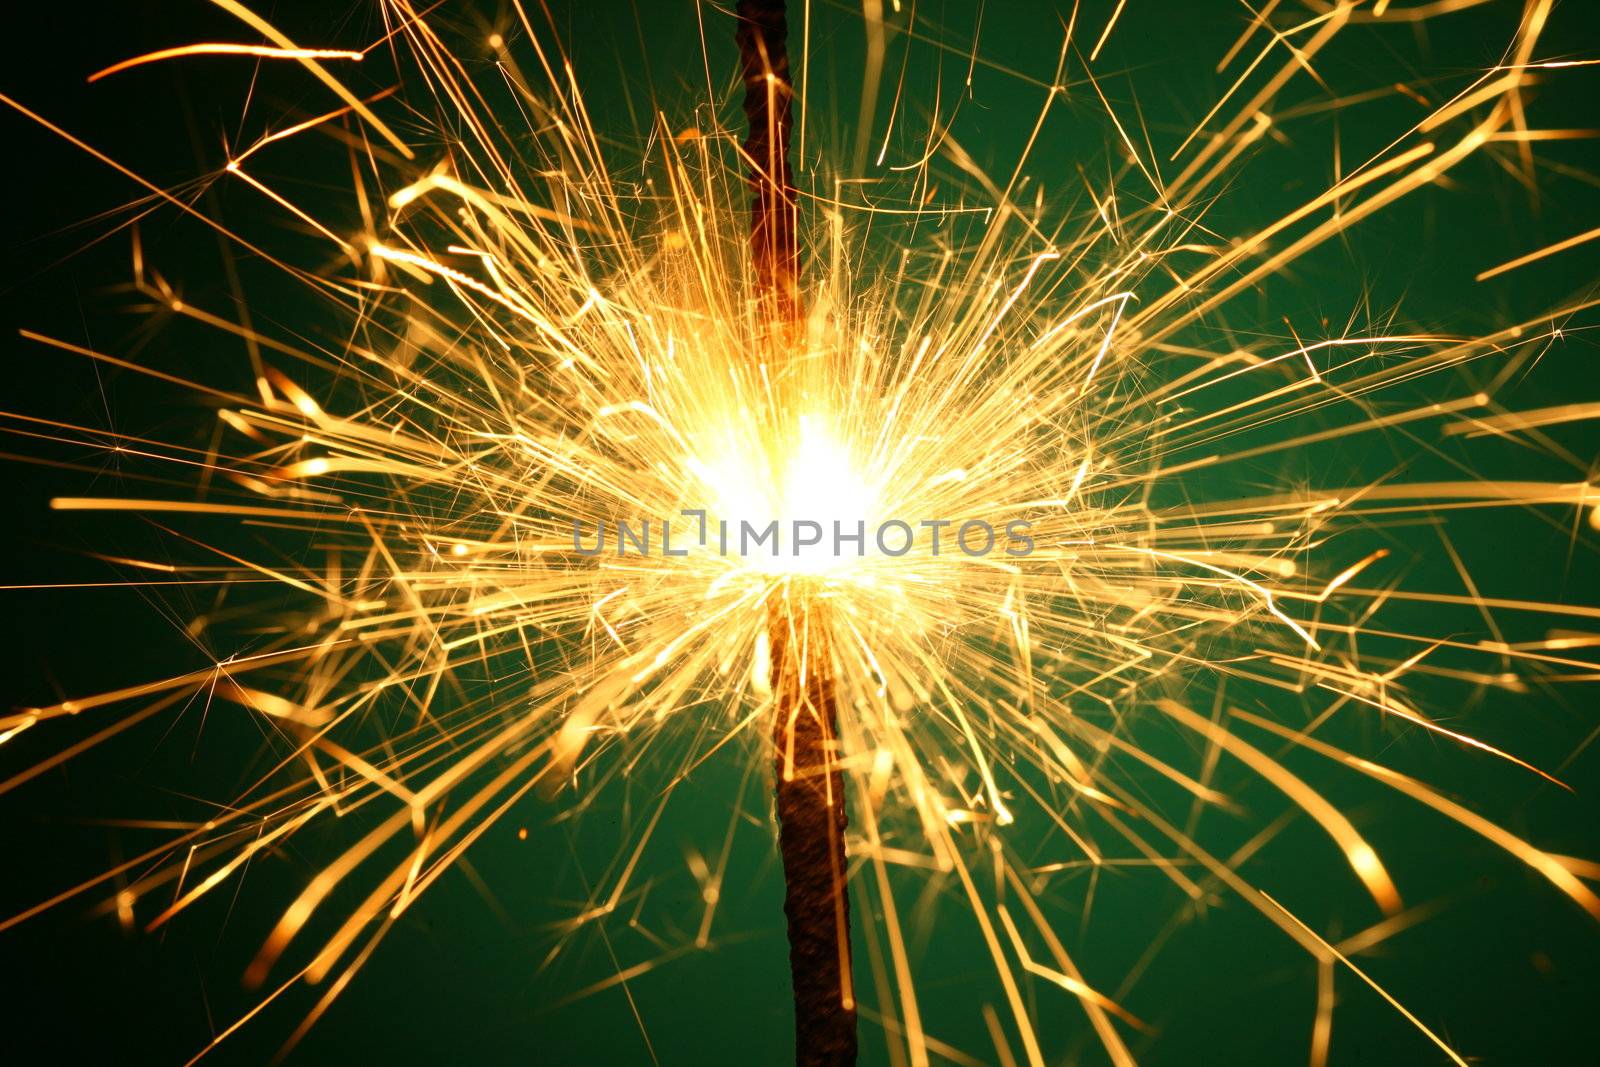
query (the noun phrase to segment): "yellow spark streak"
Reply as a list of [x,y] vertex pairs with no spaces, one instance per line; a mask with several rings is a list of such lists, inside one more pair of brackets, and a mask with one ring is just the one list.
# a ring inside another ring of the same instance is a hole
[[326,709],[308,708],[273,694],[239,685],[229,679],[220,679],[214,689],[217,694],[258,712],[276,718],[292,721],[302,725],[314,727],[326,724],[331,718]]
[[1326,1067],[1331,1042],[1333,1014],[1335,1000],[1333,959],[1318,960],[1317,1008],[1313,1026],[1309,1067]]
[[1335,959],[1342,963],[1367,984],[1449,1057],[1459,1067],[1469,1067],[1466,1061],[1393,996],[1338,950],[1285,908],[1264,891],[1261,895],[1309,936],[1313,938]]
[[226,167],[227,172],[235,175],[323,235],[347,253],[353,255],[355,251],[354,247],[328,229],[314,218],[295,206],[283,197],[244,171],[237,160],[231,160]]
[[1589,242],[1600,237],[1600,228],[1595,228],[1562,240],[1544,248],[1531,252],[1477,274],[1474,279],[1480,282]]
[[[1414,713],[1397,706],[1393,701],[1376,700],[1357,693],[1347,692],[1334,686],[1327,686],[1330,690],[1433,732],[1511,763],[1533,773],[1570,793],[1575,791],[1566,783],[1524,760],[1466,734],[1450,730]],[[1425,654],[1425,650],[1414,658],[1419,659]]]
[[997,913],[1017,955],[1025,970],[1045,978],[1078,998],[1115,1015],[1141,1031],[1149,1029],[1144,1023],[1107,997],[1084,984],[1081,980],[1038,963],[1029,956],[1025,945],[1007,909],[1003,905],[997,908]]
[[1399,894],[1377,854],[1343,814],[1305,783],[1267,755],[1211,720],[1196,714],[1174,701],[1163,699],[1156,703],[1161,710],[1238,758],[1290,797],[1324,829],[1345,854],[1351,866],[1378,904],[1386,913],[1395,914],[1402,908]]
[[1475,436],[1490,433],[1510,433],[1552,425],[1600,418],[1600,403],[1592,402],[1560,405],[1493,416],[1474,417],[1447,424],[1441,429],[1445,435],[1454,436],[1466,434]]
[[[297,54],[291,57],[302,65],[357,113],[407,159],[414,159],[414,152],[361,101],[326,71],[313,56]],[[235,0],[210,0],[217,6],[238,18],[275,43],[280,49],[290,53],[305,53],[292,40]]]
[[1128,0],[1118,0],[1117,5],[1110,16],[1104,29],[1090,53],[1089,59],[1091,63],[1097,60],[1100,52],[1110,35]]
[[1594,917],[1600,921],[1600,899],[1556,858],[1462,806],[1442,796],[1422,783],[1393,770],[1341,751],[1331,746],[1278,724],[1238,709],[1229,709],[1232,716],[1275,733],[1376,779],[1439,811],[1466,828],[1487,839],[1542,875]]
[[1289,628],[1313,649],[1320,649],[1320,645],[1301,625],[1284,613],[1277,605],[1274,593],[1259,583],[1220,566],[1186,556],[1135,546],[1107,546],[1116,551],[1123,551],[1167,560],[1195,567],[1224,577],[1244,587],[1259,597],[1268,612]]
[[245,55],[257,57],[305,60],[326,59],[346,59],[360,62],[364,53],[344,50],[294,48],[218,42],[193,44],[154,51],[116,63],[90,75],[86,81],[93,83],[111,75],[144,64],[193,55],[217,54],[226,55]]

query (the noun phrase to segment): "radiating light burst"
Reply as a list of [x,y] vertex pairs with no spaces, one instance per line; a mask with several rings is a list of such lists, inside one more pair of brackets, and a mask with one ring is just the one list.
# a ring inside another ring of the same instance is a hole
[[[795,625],[836,681],[852,823],[853,882],[881,920],[857,927],[868,948],[856,980],[898,1062],[1055,1062],[1036,1015],[1076,999],[1111,1062],[1130,1063],[1147,1024],[1110,993],[1116,976],[1081,973],[1045,887],[1054,870],[1150,865],[1198,907],[1221,896],[1250,905],[1325,968],[1368,983],[1456,1063],[1462,1056],[1349,958],[1372,945],[1329,942],[1244,873],[1254,848],[1213,855],[1192,832],[1200,811],[1240,812],[1214,778],[1222,757],[1261,777],[1322,830],[1395,931],[1413,920],[1381,852],[1348,814],[1287,766],[1289,751],[1311,750],[1369,780],[1383,803],[1419,802],[1501,848],[1599,920],[1594,864],[1550,853],[1414,778],[1317,736],[1333,716],[1367,716],[1441,740],[1440,759],[1501,759],[1554,781],[1553,773],[1458,729],[1415,678],[1510,690],[1593,677],[1597,607],[1490,596],[1417,587],[1363,532],[1489,508],[1536,509],[1573,529],[1600,524],[1600,492],[1580,469],[1567,481],[1411,480],[1405,472],[1324,470],[1312,484],[1261,484],[1282,457],[1373,434],[1501,440],[1600,415],[1593,401],[1531,411],[1503,410],[1492,391],[1594,307],[1588,296],[1481,335],[1391,327],[1219,345],[1223,309],[1385,208],[1485,153],[1517,169],[1540,137],[1526,89],[1592,61],[1539,59],[1548,0],[1529,0],[1503,62],[1430,101],[1422,119],[1271,224],[1242,234],[1211,233],[1206,214],[1276,133],[1278,99],[1351,24],[1444,17],[1476,3],[1268,5],[1224,62],[1238,76],[1168,160],[1104,99],[1092,61],[1116,25],[1069,24],[1028,148],[1068,96],[1099,101],[1123,173],[1087,183],[1088,210],[1062,208],[1028,191],[1028,155],[992,176],[943,127],[896,99],[898,122],[927,122],[925,149],[868,209],[840,196],[831,163],[812,173],[803,211],[808,315],[796,336],[775,334],[751,292],[739,134],[665,101],[648,131],[597,130],[552,33],[524,8],[488,46],[516,109],[492,103],[429,19],[405,0],[380,3],[401,67],[446,118],[397,117],[338,81],[347,51],[305,47],[230,0],[218,2],[271,44],[197,44],[132,58],[93,76],[212,52],[296,61],[334,92],[327,114],[278,122],[211,179],[248,183],[291,227],[321,235],[333,267],[271,258],[347,315],[342,347],[310,346],[181,300],[135,247],[135,288],[157,308],[250,341],[255,392],[227,394],[126,357],[25,331],[29,341],[158,378],[216,410],[215,447],[123,438],[118,449],[160,477],[160,492],[55,499],[55,508],[152,516],[195,563],[116,562],[239,586],[190,632],[213,644],[250,631],[211,668],[5,715],[0,741],[67,715],[104,720],[90,740],[7,776],[6,792],[137,723],[198,701],[233,705],[273,726],[276,762],[213,816],[49,902],[99,892],[125,924],[156,930],[209,894],[232,889],[251,860],[358,809],[371,815],[285,905],[247,976],[268,1001],[302,982],[323,991],[300,1032],[319,1017],[395,920],[510,809],[535,790],[564,811],[665,747],[679,769],[647,790],[655,798],[564,937],[612,917],[632,896],[670,788],[725,745],[767,761],[769,624]],[[955,888],[994,966],[982,984],[994,1050],[952,1051],[920,1011],[906,879],[917,873]],[[351,233],[250,173],[255,153],[334,128],[349,142],[362,231]],[[866,525],[865,549],[713,553],[718,523],[793,518]],[[1454,620],[1418,633],[1375,622],[1383,605],[1410,601],[1473,614],[1556,613],[1568,627],[1540,641],[1464,638]],[[972,555],[950,548],[965,520],[1029,523],[1032,552]],[[572,533],[648,520],[651,552],[583,554]],[[887,519],[950,521],[936,555],[925,527],[904,556],[877,551],[871,532]],[[689,944],[705,946],[715,930],[722,861],[692,860],[706,907]],[[1165,721],[1193,742],[1188,763],[1140,744],[1137,723]],[[1327,1058],[1334,997],[1315,1003],[1311,1061]],[[680,953],[668,945],[617,965],[620,982]],[[868,4],[869,41],[910,16]],[[956,201],[934,188],[939,166],[968,187]],[[105,440],[106,429],[54,424],[49,433]],[[178,211],[205,209],[128,174]],[[1025,825],[1047,845],[1015,846],[1008,828]],[[49,128],[48,107],[5,102]],[[661,519],[688,555],[662,552]]]

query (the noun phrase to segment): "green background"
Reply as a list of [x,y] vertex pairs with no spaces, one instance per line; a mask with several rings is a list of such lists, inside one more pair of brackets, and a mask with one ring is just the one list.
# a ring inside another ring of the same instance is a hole
[[[553,925],[570,916],[638,826],[653,791],[645,785],[602,791],[579,820],[530,797],[397,924],[364,971],[292,1055],[301,1063],[783,1063],[791,1041],[780,885],[755,742],[728,747],[675,793],[652,851],[642,921],[662,934],[693,928],[700,914],[683,855],[714,850],[742,808],[712,948],[674,958],[626,985],[570,1002],[567,996],[655,953],[621,920],[570,939],[552,961]],[[3,112],[5,211],[0,213],[0,407],[153,437],[205,441],[213,416],[200,401],[15,338],[21,326],[236,389],[249,382],[242,345],[202,329],[142,313],[128,291],[128,221],[138,214],[147,258],[191,300],[218,308],[232,300],[217,239],[77,150],[17,115]],[[1344,808],[1384,855],[1409,902],[1438,901],[1441,910],[1361,963],[1464,1055],[1503,1065],[1595,1062],[1600,930],[1571,903],[1481,840],[1365,781],[1294,753],[1285,760]],[[1596,244],[1481,286],[1475,272],[1594,225],[1599,198],[1593,141],[1541,145],[1537,204],[1506,167],[1481,157],[1230,306],[1193,345],[1336,333],[1388,321],[1459,333],[1488,329],[1596,288]],[[0,934],[0,1029],[12,1062],[182,1063],[252,1003],[238,977],[291,893],[351,832],[338,826],[259,860],[246,875],[157,936],[123,932],[92,893]],[[221,165],[248,92],[254,120],[327,109],[328,95],[288,66],[214,58],[156,65],[87,87],[84,75],[121,58],[191,40],[248,40],[247,32],[205,4],[8,5],[0,25],[0,89],[161,185],[175,188],[290,260],[318,265],[322,248],[236,186],[187,184]],[[0,799],[0,912],[8,916],[160,839],[105,819],[194,819],[231,797],[266,755],[260,730],[240,716],[191,712],[156,720]],[[1304,1063],[1313,1013],[1315,965],[1251,910],[1229,899],[1182,924],[1122,1001],[1158,1031],[1129,1042],[1150,1065]],[[3,704],[22,707],[196,668],[237,649],[192,647],[181,631],[210,593],[172,589],[1,592]],[[704,92],[696,9],[690,2],[552,4],[599,129],[625,152],[657,105],[685,125]],[[84,554],[159,557],[172,542],[136,519],[50,513],[50,496],[126,491],[127,456],[10,433],[0,450],[69,462],[87,470],[7,463],[1,583],[101,582],[127,576]],[[1123,122],[1139,114],[1163,160],[1223,86],[1213,67],[1247,18],[1239,4],[1132,1],[1094,70]],[[1368,721],[1333,737],[1417,775],[1553,851],[1600,858],[1600,757],[1591,747],[1562,769],[1574,796],[1438,741]],[[982,9],[971,94],[952,133],[980,164],[1007,173],[1043,98],[1036,81],[1050,78],[1066,13],[1044,3],[990,3]],[[1205,220],[1219,234],[1246,233],[1327,186],[1334,137],[1348,160],[1363,159],[1422,115],[1399,94],[1283,125],[1284,140],[1246,167]],[[1426,26],[1354,28],[1316,64],[1326,82],[1350,93],[1404,81],[1444,92],[1502,57],[1520,6],[1493,3]],[[1593,538],[1529,514],[1452,515],[1448,532],[1487,595],[1594,603],[1600,584]],[[1085,924],[1083,879],[1056,877],[1043,899],[1089,980],[1111,991],[1185,903],[1159,873],[1105,876]],[[992,1063],[979,1005],[1003,1002],[955,889],[934,892],[915,960],[923,1015],[938,1038]],[[1544,767],[1560,765],[1596,728],[1592,690],[1536,687],[1525,696],[1442,685],[1412,689],[1421,704]],[[1246,875],[1328,934],[1358,930],[1379,918],[1323,835],[1300,819],[1248,866]],[[864,40],[858,12],[814,2],[812,150],[843,166],[853,142]],[[1104,175],[1114,136],[1074,59],[1072,89],[1028,167],[1062,211],[1083,212],[1078,170]],[[1259,486],[1438,474],[1404,435],[1379,435],[1316,453],[1274,457],[1234,477]],[[1339,973],[1332,1064],[1442,1063],[1437,1051],[1349,973]],[[1510,409],[1597,398],[1596,352],[1581,321],[1495,399]],[[954,47],[913,51],[910,99],[960,92],[979,9],[956,2],[921,6],[922,25]],[[235,264],[261,328],[329,340],[341,335],[338,316],[260,264]],[[347,178],[324,148],[288,146],[264,165],[268,182],[321,215],[352,222]],[[1473,445],[1473,465],[1494,477],[1593,479],[1596,437],[1580,423],[1552,432],[1589,470],[1509,444]],[[269,16],[299,41],[359,48],[382,32],[366,7],[280,3]],[[1461,591],[1431,528],[1358,533],[1347,551],[1387,545],[1408,587]],[[1054,1063],[1101,1063],[1102,1054],[1074,1001],[1041,983],[1033,1007]],[[1286,809],[1280,796],[1225,761],[1217,783],[1246,806],[1246,818],[1202,825],[1201,842],[1224,853]],[[296,990],[213,1052],[210,1063],[258,1063],[271,1056],[313,1001]],[[487,33],[515,31],[500,7],[449,2],[435,16],[465,59],[489,77]],[[1537,126],[1595,127],[1593,78],[1573,75],[1535,89]],[[737,121],[731,17],[710,4],[700,8],[724,123]],[[85,737],[98,723],[72,720],[33,730],[0,749],[0,778]],[[1600,39],[1588,4],[1560,4],[1539,55],[1593,58]],[[1469,640],[1485,635],[1473,613],[1395,609],[1384,621]],[[1022,853],[1060,859],[1067,850],[1023,811],[1014,837]],[[1493,370],[1425,382],[1388,402],[1460,396]],[[1194,760],[1193,744],[1152,722],[1133,734],[1165,757]],[[1086,52],[1113,5],[1084,4],[1077,37]],[[1507,617],[1510,640],[1538,638],[1561,619]],[[877,1031],[863,1026],[863,1063],[888,1063]],[[638,773],[670,773],[677,737]],[[913,112],[897,150],[909,152],[927,117]],[[1287,98],[1317,101],[1322,91],[1303,79]],[[1189,699],[1208,708],[1209,680],[1195,678]],[[1233,487],[1191,485],[1191,497]]]

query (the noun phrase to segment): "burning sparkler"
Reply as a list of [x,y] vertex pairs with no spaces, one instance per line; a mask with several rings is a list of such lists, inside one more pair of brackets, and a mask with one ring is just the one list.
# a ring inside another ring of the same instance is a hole
[[[4,921],[8,928],[80,896],[151,932],[234,887],[252,861],[342,824],[350,827],[265,928],[245,978],[261,999],[201,1055],[293,988],[316,991],[291,1046],[323,1015],[416,900],[527,796],[574,812],[673,738],[685,755],[562,936],[602,925],[643,898],[641,863],[674,788],[715,752],[741,746],[776,775],[801,1055],[838,1063],[854,1055],[856,1013],[880,1027],[891,1063],[1054,1061],[1047,1018],[1074,1000],[1108,1062],[1128,1065],[1153,1026],[1108,975],[1082,968],[1048,893],[1052,876],[1149,867],[1178,889],[1192,915],[1222,897],[1242,902],[1314,960],[1319,975],[1310,1060],[1329,1057],[1336,974],[1371,988],[1452,1063],[1463,1055],[1354,957],[1420,918],[1369,830],[1289,762],[1307,752],[1486,840],[1596,920],[1595,864],[1552,852],[1379,757],[1329,739],[1334,722],[1364,716],[1556,785],[1556,770],[1457,728],[1426,701],[1425,678],[1502,691],[1593,679],[1596,606],[1509,597],[1420,587],[1359,533],[1378,528],[1400,541],[1462,512],[1513,508],[1556,521],[1587,554],[1600,496],[1577,457],[1544,435],[1600,415],[1594,402],[1508,410],[1496,395],[1596,307],[1591,294],[1479,333],[1347,328],[1276,344],[1223,329],[1247,294],[1478,156],[1531,176],[1531,146],[1564,132],[1532,125],[1529,87],[1593,61],[1543,58],[1550,0],[1528,0],[1503,62],[1427,104],[1419,119],[1264,226],[1214,234],[1207,213],[1285,119],[1278,102],[1351,27],[1441,19],[1476,2],[1267,4],[1221,63],[1243,72],[1165,157],[1117,114],[1094,64],[1124,12],[1118,2],[1091,33],[1074,7],[1020,158],[998,178],[975,160],[937,100],[920,116],[895,92],[890,128],[921,122],[920,150],[887,165],[903,194],[857,199],[827,166],[794,180],[787,158],[791,91],[804,144],[811,16],[801,18],[799,86],[790,86],[780,3],[740,3],[747,144],[715,89],[694,124],[662,108],[631,155],[593,118],[549,18],[520,4],[488,41],[504,103],[456,55],[434,9],[382,0],[382,38],[360,50],[311,45],[235,0],[214,0],[253,40],[181,44],[87,73],[98,85],[204,54],[299,66],[330,100],[235,147],[211,181],[237,183],[320,244],[332,267],[272,253],[53,122],[47,105],[3,95],[0,102],[119,170],[160,208],[195,219],[324,297],[345,325],[339,344],[315,344],[183,299],[134,240],[133,288],[151,308],[246,341],[249,386],[219,389],[137,358],[24,328],[27,343],[158,380],[216,411],[213,445],[111,434],[121,455],[150,465],[146,490],[54,499],[57,511],[143,515],[200,562],[117,559],[137,571],[224,584],[189,634],[229,649],[207,667],[4,714],[0,742],[89,720],[90,735],[0,778],[2,795],[187,704],[219,705],[270,727],[271,761],[210,817]],[[1238,806],[1217,778],[1225,761],[1261,778],[1324,835],[1383,919],[1357,938],[1336,940],[1242,871],[1288,817],[1223,855],[1195,827]],[[1567,478],[1502,480],[1448,455],[1453,477],[1326,471],[1314,484],[1260,483],[1272,459],[1383,433],[1418,443],[1526,440],[1579,467]],[[993,1053],[954,1049],[925,1010],[915,942],[929,909],[905,907],[904,879],[924,875],[958,899],[992,972],[981,1016]],[[1068,96],[1093,101],[1112,132],[1120,174],[1085,184],[1086,211],[1066,211],[1030,189],[1029,157]],[[355,232],[264,177],[257,163],[287,142],[328,134],[348,152]],[[871,2],[858,157],[892,139],[873,125],[889,30],[918,43],[917,12]],[[357,87],[340,64],[368,67],[387,53],[439,115]],[[724,890],[719,867],[696,857],[704,917],[661,957],[709,944]],[[1480,641],[1452,622],[1391,623],[1383,612],[1402,604],[1463,608],[1489,631]],[[109,431],[10,411],[10,430],[83,442]],[[1485,267],[1485,282],[1582,246],[1597,230]],[[1506,614],[1565,620],[1540,637],[1504,633]],[[1174,753],[1141,739],[1154,727],[1184,738]],[[757,173],[753,239],[745,174]]]
[[[795,582],[775,591],[766,614],[779,842],[786,883],[785,906],[789,935],[796,1024],[796,1063],[810,1067],[847,1067],[857,1060],[856,1014],[851,969],[849,901],[846,888],[845,795],[837,748],[839,728],[826,600]],[[743,149],[754,169],[750,256],[757,274],[759,298],[771,317],[780,374],[788,373],[782,357],[797,348],[803,316],[800,301],[797,205],[790,160],[792,90],[787,52],[787,20],[784,0],[741,0],[738,34],[749,136]],[[849,478],[848,465],[829,472],[827,461],[838,452],[802,438],[798,460],[808,479],[822,472]],[[816,515],[823,501],[798,502],[791,491],[788,509]],[[790,546],[792,561],[803,547],[795,535]],[[841,559],[837,542],[830,557]]]

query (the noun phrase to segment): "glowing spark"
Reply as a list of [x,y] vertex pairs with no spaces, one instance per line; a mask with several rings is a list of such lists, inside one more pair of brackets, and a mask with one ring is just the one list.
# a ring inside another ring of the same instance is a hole
[[244,55],[267,58],[310,60],[319,59],[345,59],[360,62],[364,53],[344,50],[292,48],[232,43],[198,43],[189,45],[159,50],[121,61],[91,74],[86,80],[92,83],[119,72],[145,64],[193,55]]

